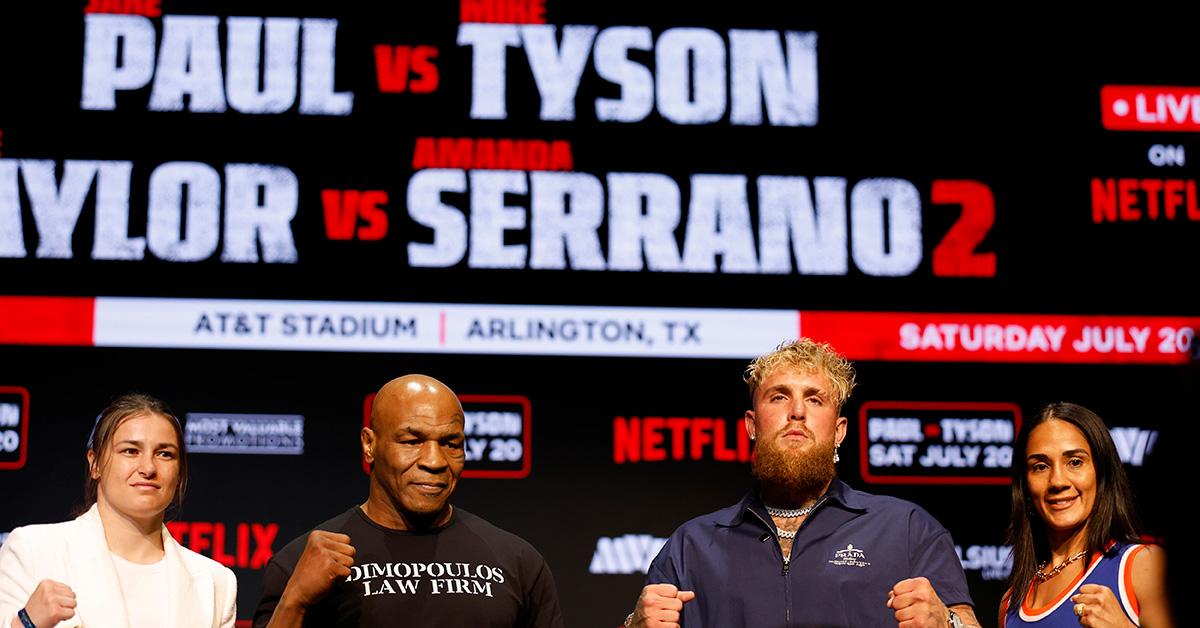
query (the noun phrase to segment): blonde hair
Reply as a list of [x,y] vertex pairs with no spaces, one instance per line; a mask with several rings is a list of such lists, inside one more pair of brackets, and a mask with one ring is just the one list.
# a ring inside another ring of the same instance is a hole
[[763,381],[781,367],[795,368],[801,371],[823,374],[830,380],[834,404],[839,410],[848,398],[855,384],[856,375],[852,364],[842,356],[828,343],[820,343],[807,338],[801,338],[794,341],[784,341],[773,351],[758,357],[747,366],[744,377],[752,397]]

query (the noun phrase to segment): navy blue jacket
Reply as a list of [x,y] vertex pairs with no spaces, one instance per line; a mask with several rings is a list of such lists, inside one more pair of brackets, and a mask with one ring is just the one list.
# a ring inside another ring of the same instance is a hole
[[793,543],[790,562],[785,565],[775,533],[775,526],[754,490],[735,505],[688,521],[675,531],[650,566],[646,583],[670,583],[696,593],[696,599],[685,604],[682,623],[687,628],[712,628],[809,626],[832,627],[895,626],[894,611],[886,607],[888,593],[899,580],[927,576],[944,605],[973,604],[950,534],[929,513],[908,501],[856,491],[835,477],[821,505],[808,516]]

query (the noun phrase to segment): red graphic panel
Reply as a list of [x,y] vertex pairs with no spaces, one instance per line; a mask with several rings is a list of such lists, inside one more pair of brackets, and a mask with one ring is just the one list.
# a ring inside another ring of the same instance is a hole
[[25,345],[91,346],[93,342],[93,331],[95,300],[91,298],[2,296],[0,300],[0,344]]
[[1003,402],[958,402],[870,401],[861,406],[859,414],[860,470],[865,482],[888,484],[1009,485],[1012,460],[1012,442],[1021,425],[1021,410],[1016,404]]
[[802,312],[800,326],[802,335],[830,343],[851,360],[1108,364],[1181,364],[1187,362],[1199,317],[986,314],[863,312]]
[[29,393],[26,388],[14,386],[0,386],[0,470],[11,470],[23,468],[27,459],[27,443],[29,428]]
[[1200,87],[1111,85],[1102,87],[1100,95],[1103,128],[1110,130],[1143,131],[1200,131]]

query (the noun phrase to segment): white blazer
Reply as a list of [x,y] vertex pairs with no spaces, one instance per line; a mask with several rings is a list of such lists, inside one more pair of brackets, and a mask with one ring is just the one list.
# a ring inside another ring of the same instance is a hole
[[[50,579],[67,584],[76,593],[76,614],[72,619],[56,624],[60,628],[75,627],[98,628],[142,628],[130,626],[115,566],[109,551],[97,506],[93,507],[75,520],[59,523],[24,526],[14,529],[0,549],[0,615],[6,628],[25,605],[40,581]],[[163,526],[162,534],[170,599],[168,605],[169,627],[232,628],[236,617],[237,582],[233,572],[217,562],[180,546]]]

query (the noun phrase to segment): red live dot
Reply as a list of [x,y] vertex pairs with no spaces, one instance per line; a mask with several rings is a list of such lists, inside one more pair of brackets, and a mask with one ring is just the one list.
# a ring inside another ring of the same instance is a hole
[[941,432],[940,427],[936,424],[926,424],[923,429],[925,435],[930,438],[936,438],[940,437]]

